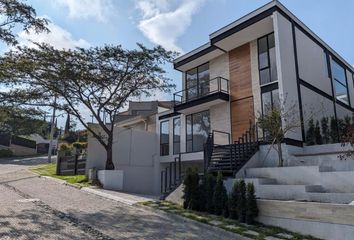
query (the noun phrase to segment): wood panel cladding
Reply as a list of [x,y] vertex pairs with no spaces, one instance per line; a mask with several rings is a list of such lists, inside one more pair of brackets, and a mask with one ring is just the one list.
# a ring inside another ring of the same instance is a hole
[[232,137],[233,141],[235,141],[245,133],[245,131],[249,129],[250,125],[250,120],[253,124],[255,119],[254,114],[253,97],[249,97],[231,102],[231,115],[232,123],[231,121]]
[[255,118],[254,113],[254,106],[252,90],[251,68],[250,47],[249,43],[248,43],[229,52],[230,85],[231,105],[231,117],[232,137],[234,141],[238,139],[250,126],[250,120],[253,124]]
[[249,43],[230,51],[229,56],[230,85],[231,101],[232,101],[252,96],[251,68],[250,47]]

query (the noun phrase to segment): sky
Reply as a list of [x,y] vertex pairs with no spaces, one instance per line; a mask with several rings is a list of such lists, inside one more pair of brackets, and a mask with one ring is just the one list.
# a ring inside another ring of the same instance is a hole
[[[265,4],[269,2],[268,0],[27,0],[26,2],[35,8],[38,16],[47,17],[50,21],[51,34],[26,34],[22,32],[18,33],[21,44],[31,44],[28,40],[50,43],[58,48],[66,48],[98,46],[106,44],[121,45],[125,48],[132,49],[136,47],[136,43],[142,43],[149,47],[159,44],[167,49],[186,53],[207,42],[211,33]],[[354,1],[350,0],[282,0],[280,1],[313,31],[343,57],[348,62],[354,66],[354,15],[352,11],[354,7]],[[173,70],[172,64],[165,66],[167,76],[174,80],[177,86],[176,91],[181,90],[181,73]],[[160,94],[154,97],[161,100],[171,100],[172,96],[164,94]],[[58,118],[59,125],[64,126],[66,118]]]

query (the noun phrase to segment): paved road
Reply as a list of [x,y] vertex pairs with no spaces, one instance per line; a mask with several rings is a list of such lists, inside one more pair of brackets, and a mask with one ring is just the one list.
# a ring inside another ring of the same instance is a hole
[[209,226],[197,223],[192,223],[181,220],[162,213],[144,209],[109,200],[57,182],[52,180],[38,177],[27,170],[29,166],[45,162],[45,158],[0,161],[0,239],[98,239],[211,239],[239,239],[232,234],[214,230]]

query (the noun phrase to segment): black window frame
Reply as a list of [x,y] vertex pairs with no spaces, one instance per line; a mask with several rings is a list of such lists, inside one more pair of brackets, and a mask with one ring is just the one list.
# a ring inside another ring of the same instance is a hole
[[[261,86],[274,83],[277,82],[279,77],[276,70],[276,76],[277,76],[275,80],[272,80],[272,68],[270,56],[269,40],[269,36],[271,35],[275,38],[274,33],[275,32],[271,32],[271,33],[265,35],[257,39],[257,43],[258,65],[259,81],[260,85]],[[260,65],[260,41],[265,38],[266,38],[267,50],[267,54],[268,60],[267,58],[268,64],[268,66],[261,68]],[[269,78],[269,82],[265,83],[262,83],[261,74],[262,70],[263,72],[264,70],[268,70]],[[277,69],[277,65],[275,65],[275,69]],[[275,44],[275,40],[274,38],[274,46]],[[274,47],[275,49],[275,46]],[[276,56],[275,57],[276,59]]]
[[[172,121],[173,123],[173,152],[174,156],[175,154],[179,154],[181,151],[181,131],[182,133],[181,128],[181,117],[175,117],[175,119],[174,117]],[[179,120],[180,130],[179,136],[179,140],[177,141],[175,141],[175,121],[178,120]],[[179,144],[179,148],[177,152],[176,149],[177,151],[175,144]]]
[[[335,101],[339,101],[339,102],[349,106],[351,105],[350,100],[349,89],[347,75],[347,69],[341,62],[337,60],[332,57],[331,60],[331,65],[332,79],[332,83],[334,92],[334,96]],[[342,86],[346,89],[346,93],[348,101],[346,102],[341,100],[337,98],[336,87],[336,83],[340,84]],[[336,64],[343,69],[344,73],[345,86],[340,80],[335,78],[335,71],[333,71],[334,66],[334,62]]]
[[278,83],[276,82],[271,84],[270,84],[261,88],[261,109],[262,115],[264,115],[263,100],[263,94],[270,92],[271,102],[271,109],[275,108],[274,107],[273,95],[273,91],[278,90],[278,94],[279,100],[280,102],[279,90]]
[[[169,129],[170,127],[169,120],[163,120],[165,121],[160,121],[160,156],[168,156],[170,152],[170,145],[169,147],[170,141],[170,133]],[[162,127],[164,123],[167,123],[168,125],[168,134],[167,143],[162,143]],[[164,153],[163,150],[166,149],[162,147],[165,146],[167,146],[167,153]]]
[[[186,91],[186,96],[185,96],[188,102],[189,97],[188,94],[188,89],[195,87],[197,88],[197,93],[196,97],[193,97],[190,99],[197,98],[200,96],[201,89],[199,78],[199,68],[207,64],[208,64],[209,77],[208,81],[210,81],[210,64],[209,61],[190,69],[184,72],[185,76],[185,82],[184,86]],[[190,86],[188,88],[187,73],[189,72],[196,69],[197,83],[196,85]],[[209,83],[209,92],[210,90],[210,82]]]
[[[199,152],[203,150],[195,150],[194,147],[194,141],[193,136],[194,138],[193,123],[193,115],[199,114],[201,113],[208,112],[209,118],[209,126],[210,126],[210,112],[209,110],[205,110],[203,111],[197,112],[190,114],[189,114],[185,116],[186,122],[186,141],[186,152],[188,153]],[[191,123],[191,139],[188,139],[188,129],[187,118],[190,117]],[[188,151],[188,142],[191,142],[191,151]],[[211,129],[212,128],[209,127],[208,134],[210,133]]]

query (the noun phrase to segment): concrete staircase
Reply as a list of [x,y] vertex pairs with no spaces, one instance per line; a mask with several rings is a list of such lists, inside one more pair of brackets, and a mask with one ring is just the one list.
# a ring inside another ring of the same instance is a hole
[[[257,197],[263,199],[286,200],[306,201],[344,204],[348,204],[354,201],[354,171],[335,171],[329,167],[309,166],[294,166],[290,167],[253,168],[245,169],[245,182],[252,182],[255,186]],[[230,179],[225,182],[226,189],[231,190],[233,184],[236,179]]]

